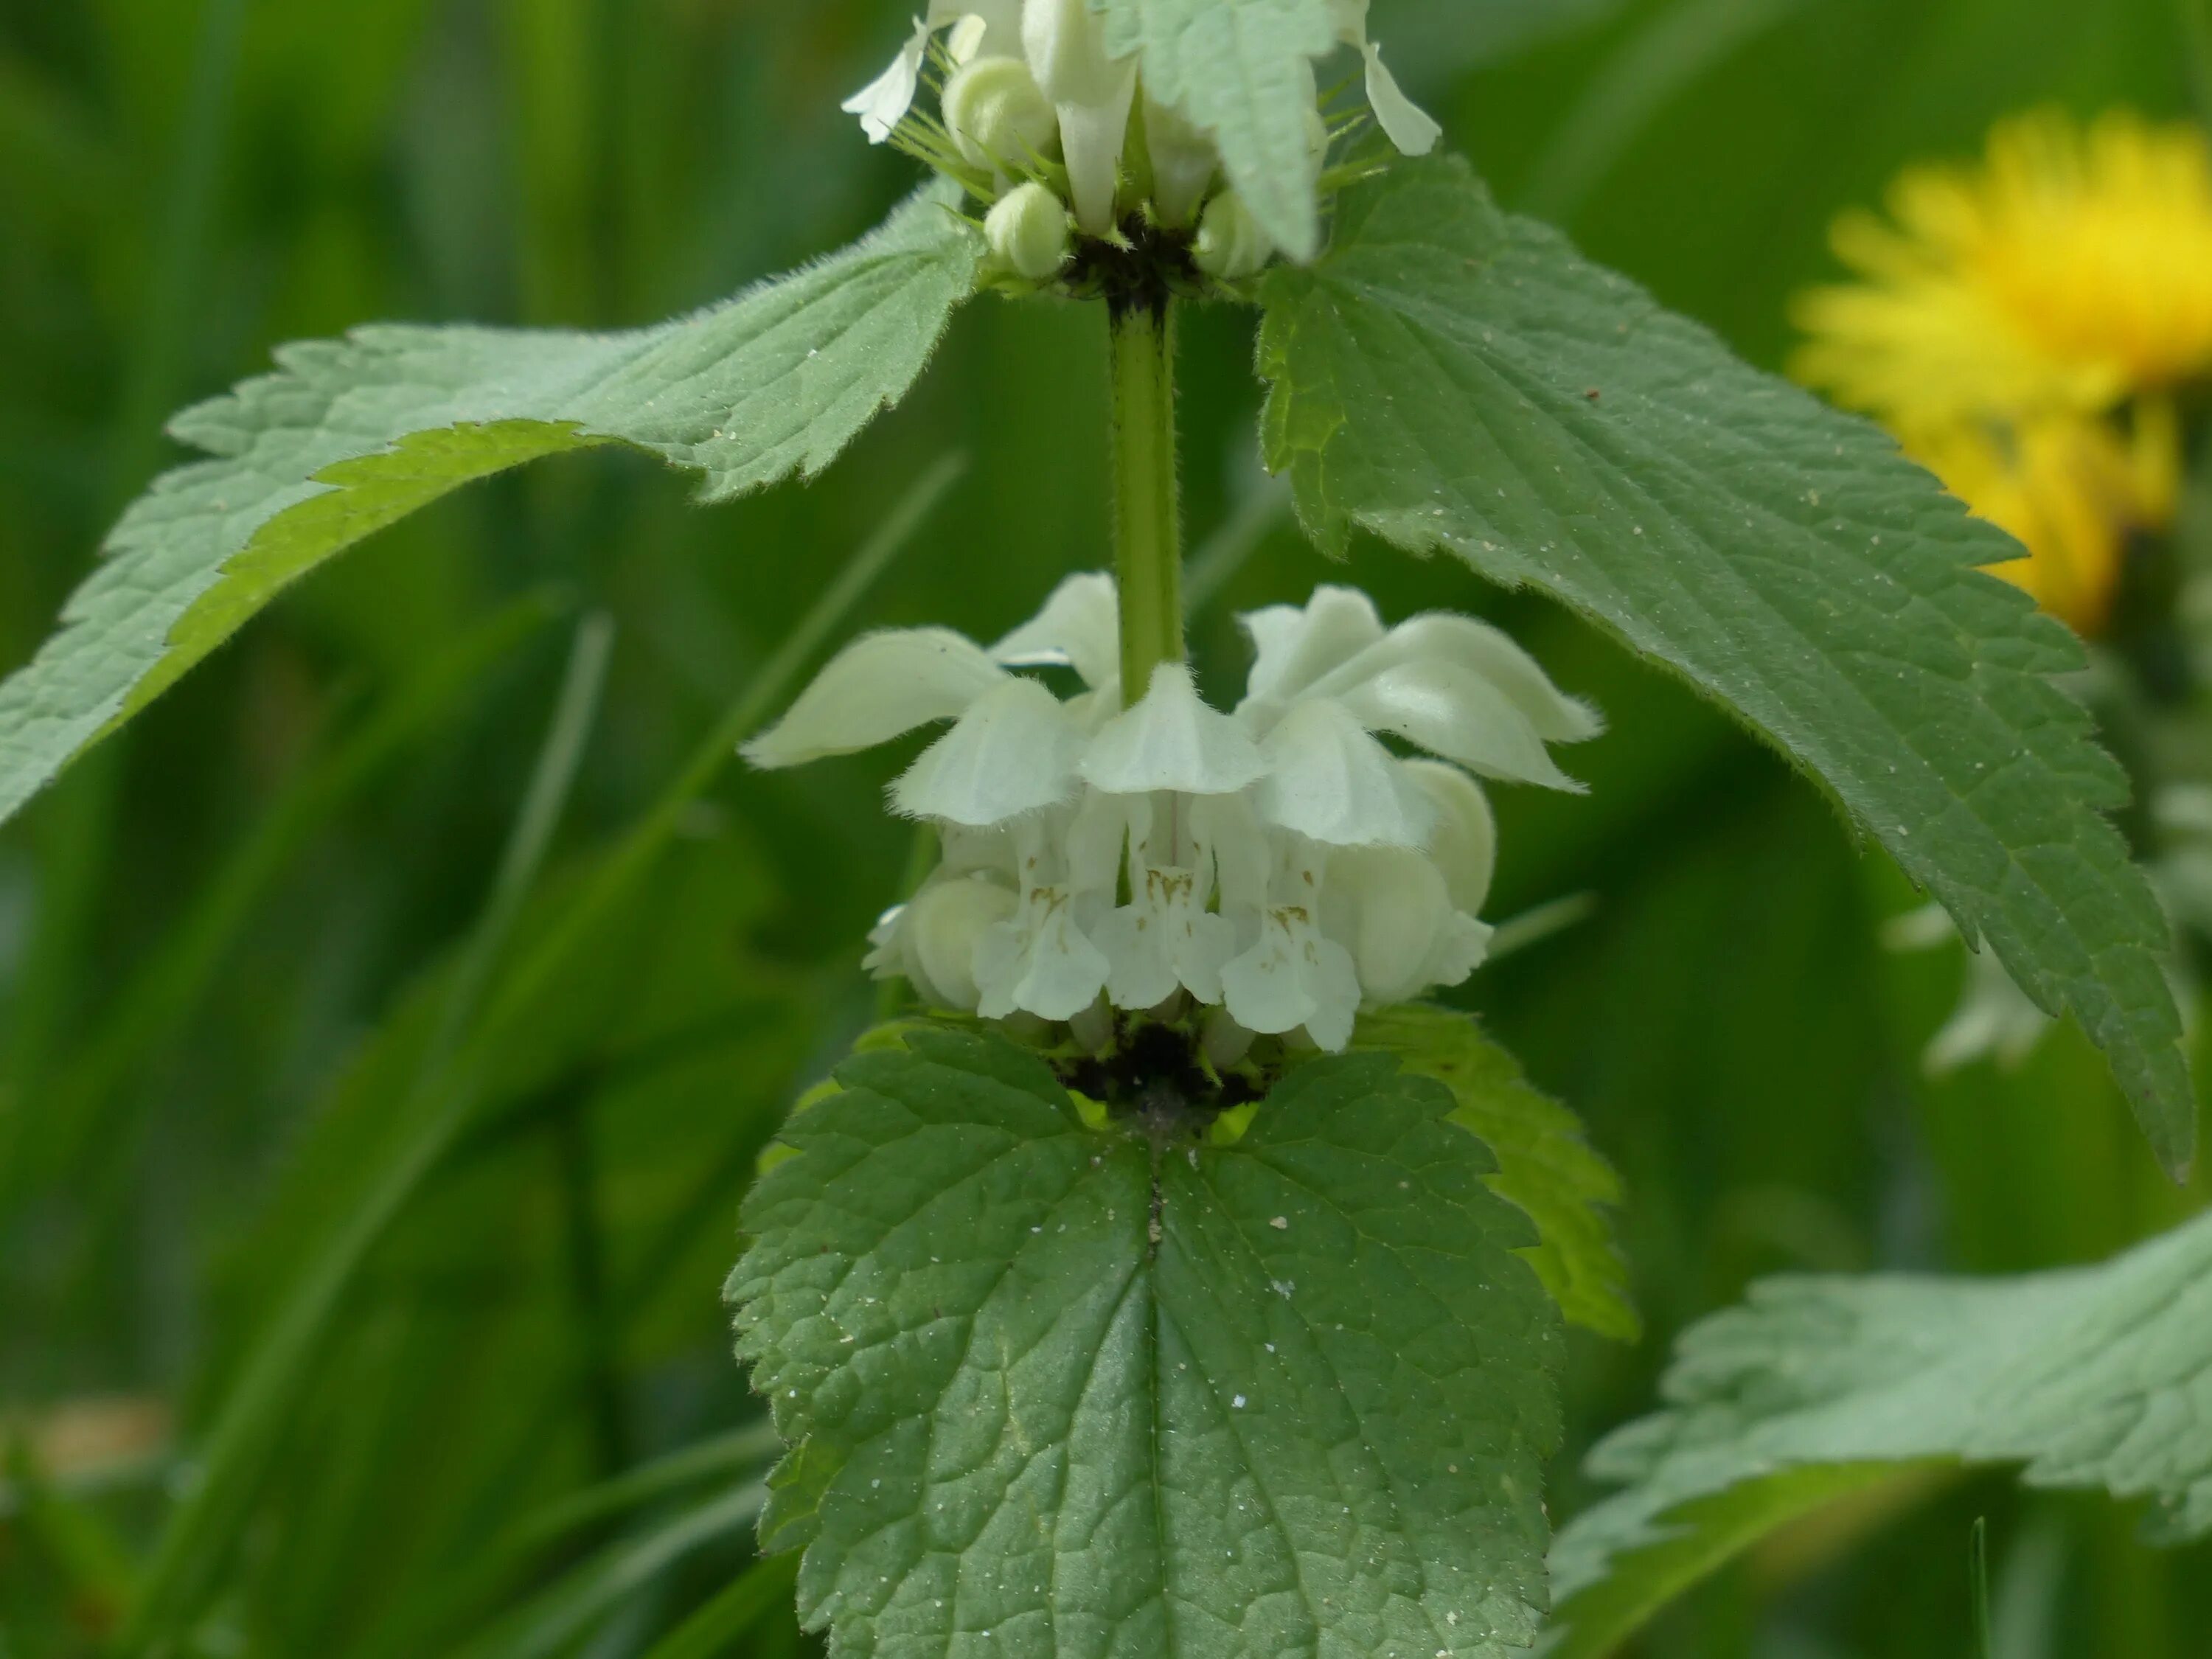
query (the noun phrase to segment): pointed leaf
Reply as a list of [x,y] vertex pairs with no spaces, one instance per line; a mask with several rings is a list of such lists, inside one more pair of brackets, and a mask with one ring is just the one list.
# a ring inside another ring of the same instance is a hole
[[2212,1214],[2099,1267],[1984,1282],[1908,1276],[1774,1279],[1754,1287],[1747,1305],[1707,1320],[1684,1336],[1664,1388],[1668,1409],[1619,1432],[1591,1455],[1592,1474],[1632,1485],[1575,1521],[1553,1553],[1560,1656],[1601,1654],[1667,1599],[1765,1533],[1826,1500],[1928,1461],[2022,1465],[2028,1485],[2157,1498],[2160,1533],[2170,1542],[2212,1535]]
[[1605,1212],[1623,1202],[1620,1177],[1589,1145],[1576,1115],[1531,1087],[1514,1057],[1486,1039],[1476,1021],[1463,1012],[1411,1004],[1363,1016],[1353,1036],[1353,1048],[1395,1054],[1407,1073],[1433,1078],[1452,1091],[1457,1106],[1450,1120],[1484,1140],[1499,1165],[1486,1184],[1525,1212],[1536,1227],[1540,1242],[1522,1253],[1570,1322],[1622,1341],[1636,1341],[1642,1328],[1630,1294],[1626,1264],[1615,1242]]
[[106,560],[70,600],[60,628],[32,664],[0,686],[0,820],[7,817],[85,747],[134,715],[289,585],[337,553],[465,483],[541,457],[604,444],[629,444],[706,474],[705,496],[717,500],[825,467],[863,425],[908,390],[976,272],[976,238],[927,191],[851,249],[695,317],[634,332],[611,335],[384,326],[280,352],[280,371],[179,416],[174,435],[217,458],[170,472],[129,511],[109,541]]
[[1976,937],[1984,938],[2040,1006],[2071,1012],[2107,1054],[2160,1158],[2179,1170],[2193,1147],[2194,1109],[2174,1004],[2160,966],[2169,937],[2156,900],[2102,812],[2124,799],[2121,771],[2092,741],[2087,714],[2050,679],[2081,665],[2079,646],[2011,586],[1973,568],[2018,556],[2008,538],[1966,514],[1876,429],[1735,361],[1705,330],[1661,310],[1625,279],[1582,261],[1555,232],[1500,214],[1461,159],[1404,164],[1341,200],[1333,249],[1318,266],[1271,274],[1260,361],[1273,386],[1265,425],[1268,465],[1293,476],[1302,517],[1325,547],[1340,551],[1355,524],[1412,551],[1447,547],[1492,580],[1547,591],[1735,714],[1814,778]]
[[1043,1061],[996,1038],[910,1029],[907,1050],[858,1054],[786,1133],[799,1151],[763,1178],[745,1211],[756,1243],[731,1279],[741,1345],[805,1473],[776,1492],[765,1528],[809,1540],[799,1589],[805,1621],[832,1631],[832,1653],[1190,1659],[1192,1656],[1499,1656],[1528,1644],[1542,1601],[1540,1461],[1559,1433],[1550,1376],[1561,1352],[1555,1312],[1524,1262],[1527,1223],[1483,1186],[1491,1165],[1477,1139],[1449,1124],[1449,1093],[1377,1054],[1319,1060],[1296,1069],[1255,1110],[1245,1134],[1155,1142],[1115,1125],[1091,1129]]

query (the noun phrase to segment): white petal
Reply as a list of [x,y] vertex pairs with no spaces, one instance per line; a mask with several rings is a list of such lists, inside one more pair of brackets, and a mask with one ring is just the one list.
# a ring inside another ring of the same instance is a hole
[[981,26],[981,38],[973,56],[1022,56],[1022,24],[1023,0],[932,0],[929,16],[933,27],[954,22]]
[[1248,681],[1248,695],[1238,713],[1262,703],[1285,705],[1348,659],[1383,640],[1386,634],[1371,600],[1358,590],[1334,586],[1318,586],[1305,608],[1279,606],[1242,616],[1239,619],[1255,644],[1257,656]]
[[1108,53],[1103,21],[1089,0],[1024,0],[1022,33],[1028,63],[1039,84],[1054,101],[1097,105],[1109,102],[1123,76],[1134,70],[1134,58],[1115,59]]
[[1154,203],[1163,222],[1172,228],[1189,225],[1220,168],[1219,151],[1212,137],[1188,120],[1180,111],[1153,100],[1148,94],[1146,100],[1146,138],[1154,172]]
[[1379,46],[1369,42],[1364,48],[1368,98],[1379,125],[1400,153],[1412,157],[1430,155],[1443,134],[1441,125],[1406,96],[1382,61]]
[[1360,1001],[1359,981],[1351,956],[1342,946],[1325,938],[1304,911],[1278,907],[1265,913],[1260,942],[1226,965],[1221,974],[1224,1006],[1237,1023],[1255,1032],[1280,1035],[1303,1027],[1319,1047],[1340,1051],[1349,1040]]
[[1204,1003],[1219,1003],[1221,968],[1236,954],[1237,930],[1221,915],[1207,912],[1200,873],[1188,868],[1145,868],[1133,877],[1132,902],[1103,919],[1091,934],[1112,964],[1106,993],[1114,1005],[1135,1011],[1155,1007],[1182,987]]
[[912,106],[933,26],[927,21],[916,20],[911,38],[884,74],[841,106],[845,112],[859,116],[871,143],[884,143]]
[[1412,1000],[1434,986],[1462,981],[1483,957],[1492,930],[1454,908],[1443,874],[1420,853],[1395,848],[1362,848],[1339,853],[1330,860],[1326,884],[1329,931],[1351,950],[1367,1006],[1384,1006]]
[[900,904],[884,912],[866,938],[872,949],[863,957],[862,967],[878,980],[914,976],[905,921],[908,907]]
[[1085,789],[1063,836],[1066,862],[1054,878],[1062,878],[1079,896],[1103,892],[1111,897],[1119,888],[1129,847],[1147,835],[1152,815],[1152,801],[1149,796],[1121,796]]
[[1470,915],[1479,915],[1486,899],[1495,871],[1498,837],[1494,817],[1480,787],[1457,767],[1427,760],[1401,761],[1401,769],[1438,808],[1438,817],[1427,846],[1428,854],[1445,880],[1453,907]]
[[1202,871],[1212,862],[1221,913],[1239,922],[1255,916],[1266,902],[1273,859],[1266,836],[1247,795],[1200,797],[1187,804],[1188,827],[1197,851],[1196,862]]
[[1340,703],[1310,698],[1295,703],[1261,744],[1268,772],[1254,790],[1255,806],[1262,821],[1331,846],[1388,845],[1417,848],[1425,845],[1436,818],[1436,807],[1402,772],[1392,756]]
[[1199,795],[1233,793],[1253,783],[1264,769],[1258,747],[1232,718],[1207,707],[1198,695],[1187,665],[1164,662],[1156,668],[1146,696],[1134,707],[1108,722],[1092,738],[1080,767],[1081,776],[1095,788],[1120,795],[1166,790]]
[[950,873],[958,875],[993,872],[1011,876],[1016,868],[1012,836],[1003,828],[978,829],[950,824],[939,827],[938,838],[941,867]]
[[1559,769],[1529,720],[1494,683],[1463,664],[1427,658],[1387,669],[1343,695],[1338,702],[1363,726],[1373,731],[1388,732],[1486,775],[1577,793],[1583,787]]
[[1137,80],[1135,61],[1128,62],[1118,87],[1108,100],[1098,104],[1061,102],[1055,106],[1060,125],[1063,159],[1068,173],[1070,191],[1079,227],[1092,236],[1106,236],[1115,228],[1121,166]]
[[987,1018],[1001,1019],[1018,1010],[1053,1021],[1068,1020],[1096,1001],[1106,981],[1110,965],[1097,947],[1076,927],[1071,897],[1061,889],[1042,886],[1027,896],[1016,916],[988,930],[977,949],[976,965],[980,992],[977,1012]]
[[1006,887],[983,878],[963,877],[927,884],[901,917],[910,975],[920,994],[936,1006],[963,1012],[974,1012],[981,997],[975,974],[976,954],[981,940],[989,929],[1010,919],[1021,903],[1018,895]]
[[957,69],[964,67],[984,55],[982,49],[988,33],[988,23],[979,15],[969,14],[961,16],[954,24],[945,40],[945,54]]
[[1102,21],[1087,0],[1025,0],[1023,32],[1027,59],[1038,83],[1057,108],[1073,203],[1079,225],[1092,235],[1103,235],[1113,228],[1120,166],[1138,78],[1135,57],[1115,59],[1107,52]]
[[1413,617],[1358,654],[1339,665],[1310,688],[1316,695],[1338,696],[1383,670],[1412,661],[1438,660],[1459,663],[1486,677],[1524,714],[1540,737],[1549,742],[1578,742],[1599,736],[1605,728],[1601,717],[1590,706],[1559,690],[1533,658],[1502,630],[1474,618],[1446,611]]
[[1118,679],[1119,640],[1118,599],[1113,577],[1093,571],[1063,579],[1036,617],[1014,629],[990,648],[991,658],[1007,666],[1072,666],[1088,686],[1095,689]]
[[893,805],[901,814],[979,828],[1000,823],[1067,799],[1076,786],[1073,769],[1082,736],[1049,690],[1033,681],[1012,678],[973,704],[946,735],[923,753],[890,790]]
[[870,634],[851,643],[819,673],[780,722],[744,745],[742,753],[751,764],[764,769],[787,768],[833,755],[851,753],[890,740],[918,726],[958,715],[1010,677],[966,637],[944,629],[919,629]]

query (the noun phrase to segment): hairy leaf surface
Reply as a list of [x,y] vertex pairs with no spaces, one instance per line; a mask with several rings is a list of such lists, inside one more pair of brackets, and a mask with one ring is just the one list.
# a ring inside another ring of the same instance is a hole
[[1556,1311],[1524,1261],[1528,1224],[1484,1185],[1492,1166],[1476,1139],[1449,1123],[1450,1094],[1376,1054],[1312,1061],[1280,1083],[1234,1144],[1168,1144],[1089,1127],[1042,1062],[994,1037],[915,1030],[904,1051],[858,1054],[839,1069],[842,1087],[793,1119],[785,1133],[799,1152],[763,1178],[745,1210],[754,1244],[731,1279],[743,1353],[795,1451],[775,1484],[764,1535],[808,1547],[799,1581],[802,1614],[844,1656],[1256,1656],[1504,1655],[1532,1639],[1544,1598],[1540,1465],[1559,1434],[1551,1376],[1561,1352]]
[[1749,1302],[1686,1333],[1664,1386],[1668,1408],[1603,1442],[1589,1460],[1593,1474],[1630,1485],[1562,1532],[1553,1558],[1561,1655],[1602,1654],[1670,1596],[1764,1534],[1834,1497],[1928,1461],[2024,1465],[2024,1480],[2041,1487],[2100,1487],[2120,1498],[2156,1497],[2160,1533],[2173,1541],[2212,1534],[2212,1216],[2204,1217],[2100,1267],[1990,1281],[1907,1277],[1777,1279],[1755,1286]]
[[465,483],[544,456],[605,444],[629,444],[707,474],[706,497],[723,499],[797,473],[817,475],[878,411],[902,397],[920,373],[953,308],[972,289],[978,255],[972,231],[926,191],[863,241],[830,260],[756,288],[705,313],[647,330],[609,335],[386,326],[279,352],[279,371],[179,416],[174,435],[216,458],[170,472],[128,512],[108,542],[106,560],[69,601],[61,628],[31,664],[0,686],[0,819],[4,819],[87,745],[137,713],[288,586],[337,553]]
[[1630,1294],[1627,1269],[1605,1213],[1624,1199],[1620,1176],[1589,1145],[1577,1115],[1531,1086],[1513,1056],[1487,1040],[1472,1017],[1449,1009],[1410,1004],[1362,1017],[1353,1039],[1354,1048],[1395,1054],[1407,1072],[1435,1079],[1452,1091],[1456,1105],[1450,1120],[1484,1140],[1499,1167],[1486,1181],[1492,1190],[1528,1213],[1540,1241],[1523,1253],[1569,1321],[1620,1340],[1635,1341],[1642,1328]]
[[1665,313],[1626,280],[1583,261],[1555,232],[1499,213],[1462,160],[1408,163],[1343,198],[1332,252],[1312,270],[1279,269],[1268,280],[1261,366],[1273,385],[1264,428],[1268,465],[1293,476],[1303,520],[1327,549],[1341,551],[1355,524],[1412,551],[1447,547],[1490,579],[1547,591],[1736,714],[1821,783],[2047,1010],[2071,1012],[2107,1054],[2159,1156],[2177,1169],[2191,1155],[2195,1114],[2173,1001],[2158,963],[2170,937],[2155,898],[2102,812],[2124,800],[2124,775],[2093,741],[2087,714],[2049,678],[2081,665],[2079,647],[2015,589],[1975,568],[2018,556],[2014,543],[1966,514],[1877,430],[1738,362],[1703,328]]
[[1329,0],[1093,0],[1104,16],[1109,48],[1117,55],[1139,52],[1146,88],[1153,97],[1182,111],[1217,139],[1224,170],[1261,225],[1294,259],[1311,258],[1319,244],[1319,228],[1310,125],[1316,92],[1312,63],[1331,51],[1334,37]]

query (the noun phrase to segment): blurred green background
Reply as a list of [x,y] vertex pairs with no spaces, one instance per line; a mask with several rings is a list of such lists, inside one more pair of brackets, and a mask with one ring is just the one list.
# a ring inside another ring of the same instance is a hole
[[[631,459],[587,459],[495,483],[383,537],[309,582],[0,836],[0,1659],[97,1652],[131,1604],[165,1519],[199,1490],[226,1404],[258,1439],[162,1577],[183,1654],[330,1656],[641,1655],[720,1595],[693,1653],[796,1654],[785,1564],[753,1567],[749,1521],[765,1451],[717,1297],[752,1158],[791,1101],[874,1014],[858,945],[909,858],[877,793],[902,759],[880,755],[769,779],[721,767],[644,860],[608,862],[838,571],[951,456],[966,469],[842,626],[940,620],[987,635],[1027,614],[1059,574],[1104,561],[1103,320],[1084,308],[983,300],[967,311],[916,394],[816,485],[696,513],[681,479]],[[159,432],[168,410],[263,368],[273,344],[387,317],[611,327],[653,321],[828,250],[869,226],[913,179],[836,108],[892,48],[907,7],[865,0],[0,0],[0,669],[27,659],[124,501],[178,456]],[[2203,1206],[2163,1182],[2087,1047],[2063,1033],[2021,1070],[1926,1081],[1917,1055],[1955,995],[1960,958],[1887,955],[1875,928],[1913,898],[1779,761],[1555,611],[1367,545],[1355,568],[1392,614],[1444,603],[1502,617],[1613,729],[1574,757],[1587,799],[1506,798],[1498,916],[1587,891],[1592,919],[1481,974],[1459,994],[1590,1127],[1631,1188],[1621,1225],[1650,1332],[1633,1349],[1577,1338],[1555,1516],[1587,1500],[1575,1460],[1594,1434],[1647,1407],[1671,1335],[1768,1271],[1904,1267],[2007,1272],[2099,1257]],[[2191,100],[2183,0],[1376,0],[1393,60],[1513,206],[1544,216],[1771,368],[1784,355],[1790,292],[1831,272],[1825,227],[1913,159],[1972,155],[1993,118],[2043,103],[2182,115]],[[2109,1504],[2021,1497],[1999,1477],[1948,1487],[1905,1516],[1827,1516],[1694,1594],[1643,1639],[1646,1655],[1814,1659],[1965,1654],[1968,1527],[1991,1516],[2001,1658],[2212,1654],[2212,1553],[2151,1554]],[[1257,477],[1250,317],[1222,308],[1186,323],[1184,438],[1191,529],[1228,577],[1194,627],[1206,670],[1233,684],[1245,664],[1231,613],[1333,579]],[[581,619],[604,614],[616,642],[572,791],[503,951],[481,942]],[[237,1405],[302,1278],[386,1199],[287,1386]],[[576,908],[613,869],[638,873],[605,913]]]

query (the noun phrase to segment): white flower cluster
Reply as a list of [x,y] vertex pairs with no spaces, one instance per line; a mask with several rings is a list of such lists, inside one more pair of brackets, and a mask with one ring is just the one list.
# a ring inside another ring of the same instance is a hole
[[[1231,714],[1206,706],[1182,664],[1162,665],[1142,699],[1125,710],[1117,677],[1117,599],[1110,577],[1088,574],[1064,581],[1038,616],[988,649],[940,628],[863,636],[828,665],[781,722],[745,747],[753,764],[775,769],[860,750],[941,719],[955,723],[890,788],[894,809],[939,830],[943,859],[911,902],[884,917],[869,963],[879,976],[906,975],[931,1004],[1000,1019],[1023,1012],[1051,1022],[1077,1019],[1101,1005],[1152,1011],[1188,996],[1254,1034],[1304,1033],[1323,1049],[1345,1046],[1358,1012],[1462,981],[1484,958],[1491,931],[1476,918],[1492,878],[1496,836],[1487,802],[1471,774],[1573,790],[1545,745],[1592,738],[1601,724],[1499,630],[1462,616],[1430,613],[1386,630],[1367,596],[1346,587],[1322,586],[1305,607],[1276,606],[1241,618],[1258,651],[1244,699]],[[1066,702],[1018,668],[1071,667],[1087,689]],[[1441,759],[1398,757],[1375,734],[1389,733]]]
[[[1275,250],[1233,191],[1215,190],[1221,161],[1213,139],[1180,110],[1155,100],[1141,85],[1136,58],[1109,56],[1100,18],[1086,0],[933,0],[886,72],[843,106],[859,117],[872,143],[890,142],[912,112],[933,49],[943,31],[942,138],[967,167],[991,180],[994,204],[986,229],[998,258],[1018,275],[1040,283],[1057,273],[1070,248],[1069,217],[1088,236],[1110,236],[1127,209],[1124,165],[1133,113],[1141,103],[1151,211],[1164,226],[1197,228],[1196,258],[1210,276],[1233,279],[1254,274]],[[1437,144],[1442,129],[1403,94],[1366,33],[1368,0],[1328,0],[1337,39],[1364,54],[1368,98],[1377,123],[1401,153],[1425,155]],[[1311,123],[1315,155],[1326,154],[1332,138],[1316,98]]]

